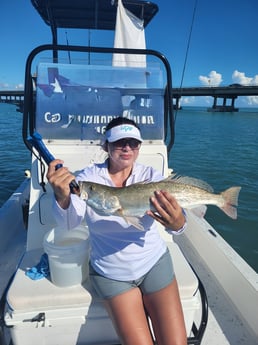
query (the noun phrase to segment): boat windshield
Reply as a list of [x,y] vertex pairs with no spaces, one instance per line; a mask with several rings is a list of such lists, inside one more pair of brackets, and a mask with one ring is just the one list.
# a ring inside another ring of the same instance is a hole
[[158,64],[148,65],[144,67],[122,67],[103,65],[87,65],[54,63],[43,62],[38,65],[37,76],[36,105],[36,129],[44,139],[70,139],[96,141],[102,141],[106,125],[114,117],[123,116],[134,120],[139,125],[144,140],[164,140],[164,83],[162,70]]

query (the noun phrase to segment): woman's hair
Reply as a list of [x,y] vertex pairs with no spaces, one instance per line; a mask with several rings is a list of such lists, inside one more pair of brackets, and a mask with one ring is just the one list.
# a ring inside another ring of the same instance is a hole
[[139,128],[135,122],[135,121],[132,120],[125,117],[118,117],[113,119],[108,123],[108,125],[106,127],[106,131],[107,131],[114,127],[124,124],[129,124],[135,126],[138,130]]

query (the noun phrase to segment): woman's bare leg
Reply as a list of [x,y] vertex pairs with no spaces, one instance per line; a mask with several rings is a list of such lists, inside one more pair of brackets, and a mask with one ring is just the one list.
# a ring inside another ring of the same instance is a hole
[[146,309],[151,319],[154,332],[158,345],[187,345],[187,339],[184,320],[180,298],[176,279],[174,279],[171,284],[164,288],[156,292],[149,294],[143,296]]
[[105,305],[110,316],[113,322],[114,326],[123,345],[153,345],[152,337],[150,331],[144,308],[141,291],[137,287],[126,292],[105,301]]

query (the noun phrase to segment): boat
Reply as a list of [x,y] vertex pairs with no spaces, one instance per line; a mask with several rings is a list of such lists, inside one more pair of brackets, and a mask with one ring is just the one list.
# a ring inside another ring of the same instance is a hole
[[[56,286],[47,275],[40,279],[32,279],[25,273],[39,264],[44,252],[44,238],[56,225],[51,212],[53,193],[45,175],[48,163],[56,156],[62,159],[75,172],[92,162],[99,162],[105,159],[101,145],[105,126],[114,116],[127,116],[136,120],[141,129],[144,140],[139,157],[140,162],[154,167],[167,176],[171,173],[168,163],[168,156],[173,147],[175,127],[172,99],[172,76],[170,64],[162,53],[150,49],[60,45],[57,41],[57,29],[66,27],[84,29],[115,30],[117,1],[31,0],[32,4],[45,22],[51,28],[53,43],[37,47],[29,54],[25,68],[25,87],[22,137],[31,154],[31,168],[23,182],[0,209],[1,238],[0,249],[1,294],[0,309],[0,344],[28,345],[36,343],[40,345],[119,344],[119,339],[103,306],[92,287],[89,278],[81,284],[67,287]],[[237,344],[258,345],[258,280],[257,273],[247,264],[205,219],[205,207],[201,206],[187,212],[187,229],[182,235],[171,237],[160,226],[160,233],[167,243],[172,256],[177,277],[189,344],[216,345]],[[158,12],[158,6],[150,1],[124,0],[122,5],[147,25]],[[147,57],[146,64],[125,66],[115,65],[111,62],[113,54],[142,55]],[[71,54],[79,54],[80,58],[71,61]],[[33,69],[36,63],[37,67],[36,78]],[[98,64],[92,63],[95,56]],[[85,57],[91,55],[90,61]]]

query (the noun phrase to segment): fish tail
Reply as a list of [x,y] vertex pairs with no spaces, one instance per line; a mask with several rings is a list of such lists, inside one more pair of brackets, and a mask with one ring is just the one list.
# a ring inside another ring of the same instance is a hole
[[233,219],[237,219],[237,211],[236,206],[238,206],[238,198],[241,187],[232,187],[221,193],[221,194],[224,200],[224,204],[221,208],[225,213],[226,214]]

